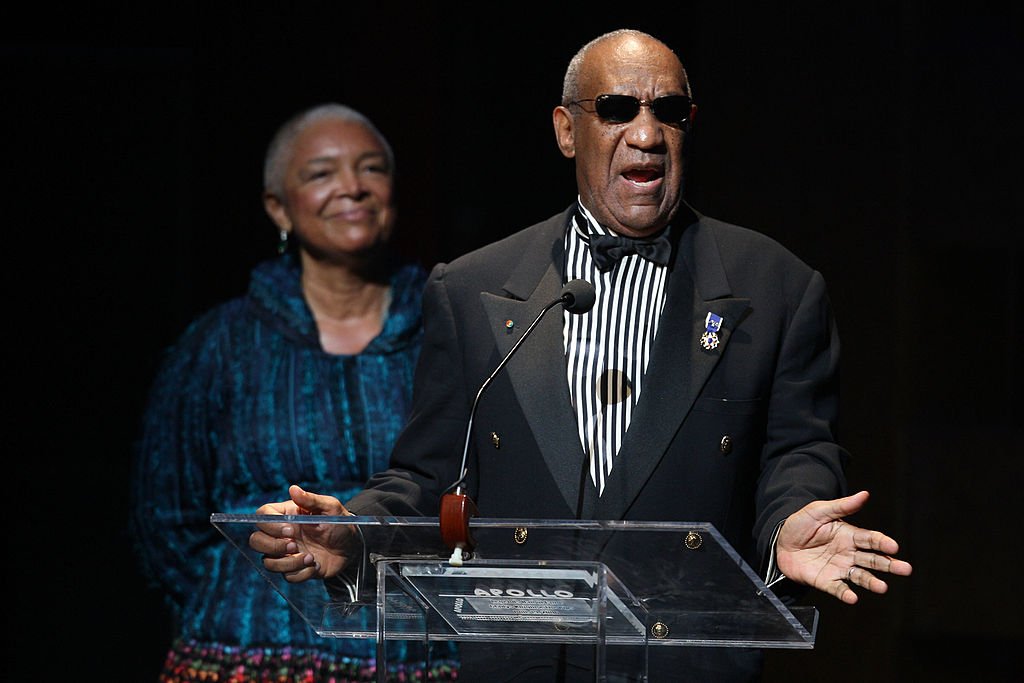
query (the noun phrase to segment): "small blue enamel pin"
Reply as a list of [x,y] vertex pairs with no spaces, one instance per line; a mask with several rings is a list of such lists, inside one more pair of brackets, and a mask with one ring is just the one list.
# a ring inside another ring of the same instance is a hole
[[705,330],[700,339],[701,346],[706,350],[714,350],[719,344],[719,338],[717,334],[720,330],[723,322],[723,318],[709,311],[705,320]]

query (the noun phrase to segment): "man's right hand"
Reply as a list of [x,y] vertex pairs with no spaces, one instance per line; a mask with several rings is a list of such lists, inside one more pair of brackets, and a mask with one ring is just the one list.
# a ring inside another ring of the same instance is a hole
[[[250,548],[263,555],[263,564],[266,569],[283,575],[289,583],[299,583],[313,578],[328,579],[340,573],[350,559],[345,549],[357,536],[350,525],[328,524],[260,523],[249,539]],[[308,492],[293,484],[289,489],[290,500],[262,505],[255,513],[262,515],[305,515],[352,516],[337,498]]]

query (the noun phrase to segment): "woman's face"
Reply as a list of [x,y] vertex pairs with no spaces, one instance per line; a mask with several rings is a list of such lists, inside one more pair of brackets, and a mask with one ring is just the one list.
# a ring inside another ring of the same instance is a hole
[[327,119],[310,124],[296,139],[285,171],[282,197],[266,196],[267,211],[279,227],[290,232],[302,250],[317,260],[340,261],[388,241],[392,230],[395,214],[393,203],[393,171],[383,144],[376,134],[358,122],[333,119]]

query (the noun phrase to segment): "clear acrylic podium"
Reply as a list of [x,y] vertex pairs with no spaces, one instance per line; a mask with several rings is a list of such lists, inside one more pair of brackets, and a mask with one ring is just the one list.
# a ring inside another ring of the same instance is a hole
[[[595,681],[604,681],[609,650],[645,681],[648,651],[653,648],[698,646],[812,649],[819,617],[814,607],[787,607],[763,582],[710,523],[473,518],[469,525],[476,550],[459,566],[441,540],[437,517],[352,517],[243,515],[214,513],[210,522],[244,555],[267,582],[321,636],[377,640],[377,681],[388,681],[388,643],[401,640],[422,642],[426,652],[433,641],[559,643],[593,646]],[[293,584],[262,566],[262,557],[248,546],[249,536],[261,522],[346,525],[351,531],[351,570],[344,579]]]

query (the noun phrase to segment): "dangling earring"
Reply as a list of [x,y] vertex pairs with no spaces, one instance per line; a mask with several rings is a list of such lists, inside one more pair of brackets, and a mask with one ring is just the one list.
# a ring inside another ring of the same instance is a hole
[[288,248],[288,244],[289,234],[287,230],[281,229],[279,233],[279,241],[277,246],[277,250],[279,254],[284,254]]

